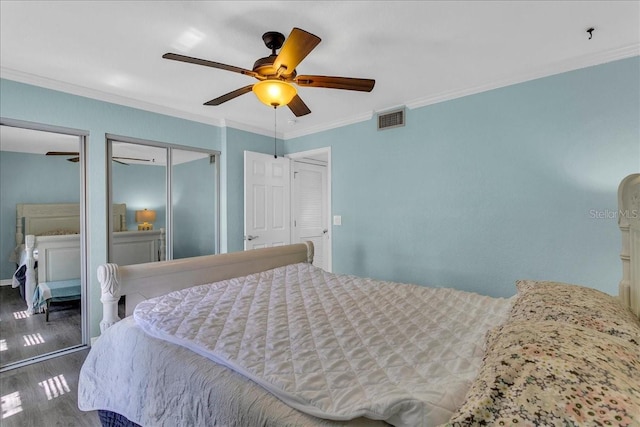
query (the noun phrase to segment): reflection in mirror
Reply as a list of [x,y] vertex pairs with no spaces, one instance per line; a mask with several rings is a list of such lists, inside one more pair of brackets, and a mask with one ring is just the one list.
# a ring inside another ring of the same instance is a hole
[[172,195],[172,253],[174,259],[213,254],[217,253],[217,198],[217,171],[216,156],[210,153],[184,150],[173,148],[172,153],[172,183],[171,187]]
[[82,281],[84,260],[83,213],[83,150],[84,136],[74,135],[2,125],[0,129],[0,299],[0,364],[3,371],[72,347],[84,344],[82,294]]
[[211,150],[179,147],[168,144],[115,136],[108,136],[109,153],[112,160],[109,170],[112,213],[110,224],[112,230],[109,255],[109,261],[121,265],[213,254],[219,251],[219,173],[218,160],[219,152]]
[[166,202],[167,196],[166,181],[167,148],[110,140],[111,164],[111,181],[112,209],[111,226],[112,230],[109,261],[121,265],[128,265],[161,260],[165,258]]

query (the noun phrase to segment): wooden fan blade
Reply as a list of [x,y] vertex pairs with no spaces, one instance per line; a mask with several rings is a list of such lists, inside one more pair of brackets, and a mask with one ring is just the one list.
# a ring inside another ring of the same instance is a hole
[[69,156],[78,156],[79,154],[79,152],[67,152],[49,151],[51,152],[47,152],[46,155],[50,155]]
[[220,69],[238,73],[250,76],[255,77],[258,75],[254,71],[246,69],[217,62],[196,58],[178,54],[172,53],[167,53],[162,56],[163,58],[178,61]]
[[300,117],[311,113],[311,111],[298,95],[295,95],[293,99],[287,105],[296,117]]
[[123,160],[129,160],[136,161],[147,162],[151,161],[149,159],[133,158],[127,157],[116,156],[112,157],[112,160],[118,159]]
[[213,106],[217,106],[225,102],[235,98],[246,93],[251,92],[253,85],[249,85],[233,91],[214,99],[207,102],[203,105]]
[[317,87],[338,89],[359,91],[370,92],[373,88],[375,84],[375,80],[369,79],[353,78],[341,77],[327,76],[301,75],[303,76],[298,76],[293,80],[300,86]]
[[[273,64],[273,68],[280,74],[284,76],[288,76],[292,75],[295,69],[299,64],[321,41],[319,37],[298,28],[293,29],[284,43]],[[281,67],[285,67],[284,71],[279,71]]]

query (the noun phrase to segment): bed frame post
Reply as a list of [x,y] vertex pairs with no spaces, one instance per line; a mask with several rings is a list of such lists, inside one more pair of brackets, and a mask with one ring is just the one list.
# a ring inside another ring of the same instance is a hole
[[166,232],[165,228],[160,228],[160,238],[159,257],[159,261],[163,261],[166,260]]
[[619,298],[623,304],[631,309],[640,318],[640,174],[631,174],[621,181],[618,190],[618,224],[621,232],[622,242],[620,257],[622,264],[622,278],[619,284]]
[[618,290],[618,295],[621,301],[624,306],[630,306],[630,269],[629,238],[629,225],[620,224],[619,228],[620,228],[622,235],[622,246],[620,256],[622,263],[622,277],[619,283]]
[[16,231],[15,238],[17,247],[23,243],[24,236],[23,231],[23,213],[22,204],[18,204],[16,210]]
[[120,296],[120,284],[118,270],[118,265],[109,263],[98,267],[97,274],[101,289],[101,300],[103,307],[103,318],[100,324],[101,334],[111,326],[119,321],[118,310],[118,303]]
[[314,263],[313,262],[314,256],[314,247],[312,242],[308,241],[306,241],[302,242],[306,245],[307,249],[307,258],[306,262],[310,264]]
[[35,235],[27,235],[25,239],[26,263],[26,267],[25,296],[25,300],[27,304],[27,314],[34,314],[33,305],[33,296],[37,283],[37,279],[35,269],[34,249],[35,245]]

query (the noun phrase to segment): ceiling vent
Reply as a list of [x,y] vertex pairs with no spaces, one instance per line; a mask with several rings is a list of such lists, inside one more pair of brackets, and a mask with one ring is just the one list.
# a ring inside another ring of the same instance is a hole
[[378,114],[378,125],[377,129],[381,130],[403,126],[405,125],[405,108],[399,109]]

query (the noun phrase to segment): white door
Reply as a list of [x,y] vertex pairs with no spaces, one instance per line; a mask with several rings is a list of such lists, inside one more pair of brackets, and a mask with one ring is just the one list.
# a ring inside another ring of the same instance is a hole
[[328,215],[327,198],[327,164],[314,164],[303,161],[293,161],[293,216],[293,242],[312,241],[314,245],[314,265],[325,270],[329,269],[327,264],[329,245]]
[[244,250],[289,244],[291,228],[290,219],[290,159],[283,157],[274,158],[273,155],[244,151],[244,203],[245,207],[244,230]]

